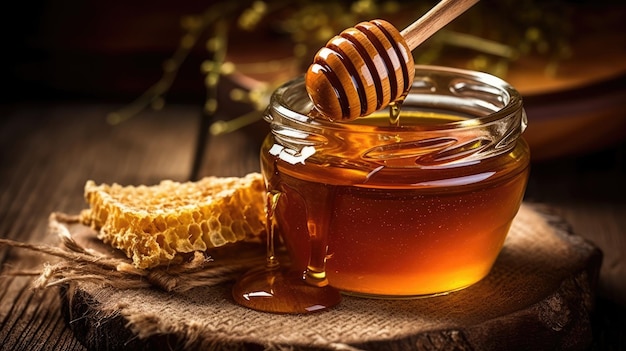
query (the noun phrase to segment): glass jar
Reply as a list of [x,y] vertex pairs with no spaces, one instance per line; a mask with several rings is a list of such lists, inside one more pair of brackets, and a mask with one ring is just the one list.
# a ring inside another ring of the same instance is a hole
[[527,123],[520,94],[503,80],[484,73],[436,66],[417,66],[413,85],[401,106],[399,116],[386,110],[348,122],[337,123],[316,118],[302,78],[291,81],[275,91],[264,118],[271,125],[271,132],[264,141],[261,151],[261,165],[268,192],[279,195],[274,212],[274,224],[288,251],[293,268],[346,293],[380,297],[407,297],[447,293],[474,284],[488,274],[503,245],[506,235],[522,201],[529,170],[529,148],[521,136]]

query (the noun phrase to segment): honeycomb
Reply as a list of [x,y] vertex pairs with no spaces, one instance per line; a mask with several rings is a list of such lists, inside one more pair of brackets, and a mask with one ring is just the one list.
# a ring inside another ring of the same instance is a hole
[[114,247],[123,251],[132,260],[135,267],[144,269],[162,265],[181,262],[185,254],[219,247],[236,242],[260,242],[265,232],[264,206],[265,192],[262,176],[256,172],[243,177],[206,177],[196,182],[187,182],[181,183],[169,180],[165,180],[156,185],[122,186],[115,183],[111,185],[104,184],[98,185],[92,180],[87,181],[85,187],[85,198],[90,207],[80,213],[80,222],[98,231],[98,238]]

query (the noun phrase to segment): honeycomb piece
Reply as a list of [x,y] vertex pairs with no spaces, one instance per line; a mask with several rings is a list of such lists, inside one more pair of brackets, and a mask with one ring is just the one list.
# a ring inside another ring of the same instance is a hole
[[264,207],[265,191],[261,174],[251,173],[244,177],[207,177],[195,182],[182,183],[166,180],[154,186],[122,186],[118,184],[106,185],[96,185],[94,181],[88,180],[85,186],[85,198],[91,208],[81,211],[80,218],[82,223],[98,230],[98,238],[125,253],[137,268],[149,268],[182,261],[184,254],[218,247],[237,242],[260,242],[265,231]]

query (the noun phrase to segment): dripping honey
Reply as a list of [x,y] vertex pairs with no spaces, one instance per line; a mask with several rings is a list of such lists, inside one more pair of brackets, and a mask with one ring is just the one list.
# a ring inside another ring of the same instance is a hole
[[[445,134],[433,132],[434,145],[406,142],[398,135],[398,147],[394,147],[394,135],[388,128],[397,128],[400,136],[403,127],[414,127],[476,122],[463,116],[442,113],[402,111],[399,120],[390,125],[389,115],[384,113],[358,119],[353,124],[377,128],[386,133],[340,133],[341,145],[318,145],[314,154],[302,162],[288,162],[270,150],[277,144],[272,134],[264,142],[261,153],[262,170],[269,190],[282,193],[275,212],[278,233],[283,240],[291,257],[293,270],[306,272],[313,261],[331,286],[348,293],[387,297],[431,295],[457,290],[477,282],[487,275],[503,245],[508,230],[522,200],[528,174],[529,155],[526,143],[521,139],[506,152],[489,157],[465,160],[463,151],[459,160],[431,159],[428,154],[445,143]],[[467,133],[455,133],[455,141],[465,145],[471,154],[475,134],[470,127]],[[316,228],[316,235],[311,235],[311,227]]]

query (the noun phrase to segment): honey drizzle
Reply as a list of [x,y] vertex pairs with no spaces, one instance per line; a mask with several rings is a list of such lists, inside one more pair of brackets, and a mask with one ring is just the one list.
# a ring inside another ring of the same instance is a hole
[[400,127],[400,118],[402,101],[398,100],[398,101],[391,102],[389,105],[389,124],[392,126]]
[[[317,206],[317,204],[307,204],[308,229],[311,240],[309,264],[305,272],[290,269],[280,264],[275,251],[275,245],[277,224],[275,212],[282,193],[274,187],[274,183],[270,179],[266,201],[266,225],[267,233],[266,256],[266,266],[254,269],[244,274],[233,286],[232,293],[235,302],[243,306],[259,311],[277,313],[302,314],[325,310],[338,304],[342,300],[339,291],[329,286],[326,279],[325,266],[326,255],[327,229],[329,214],[325,213],[326,206]],[[324,196],[328,201],[330,197]]]
[[281,266],[276,255],[275,246],[275,238],[276,228],[275,211],[280,197],[282,193],[275,190],[273,191],[268,191],[266,195],[266,231],[267,235],[266,244],[266,268],[271,269]]

